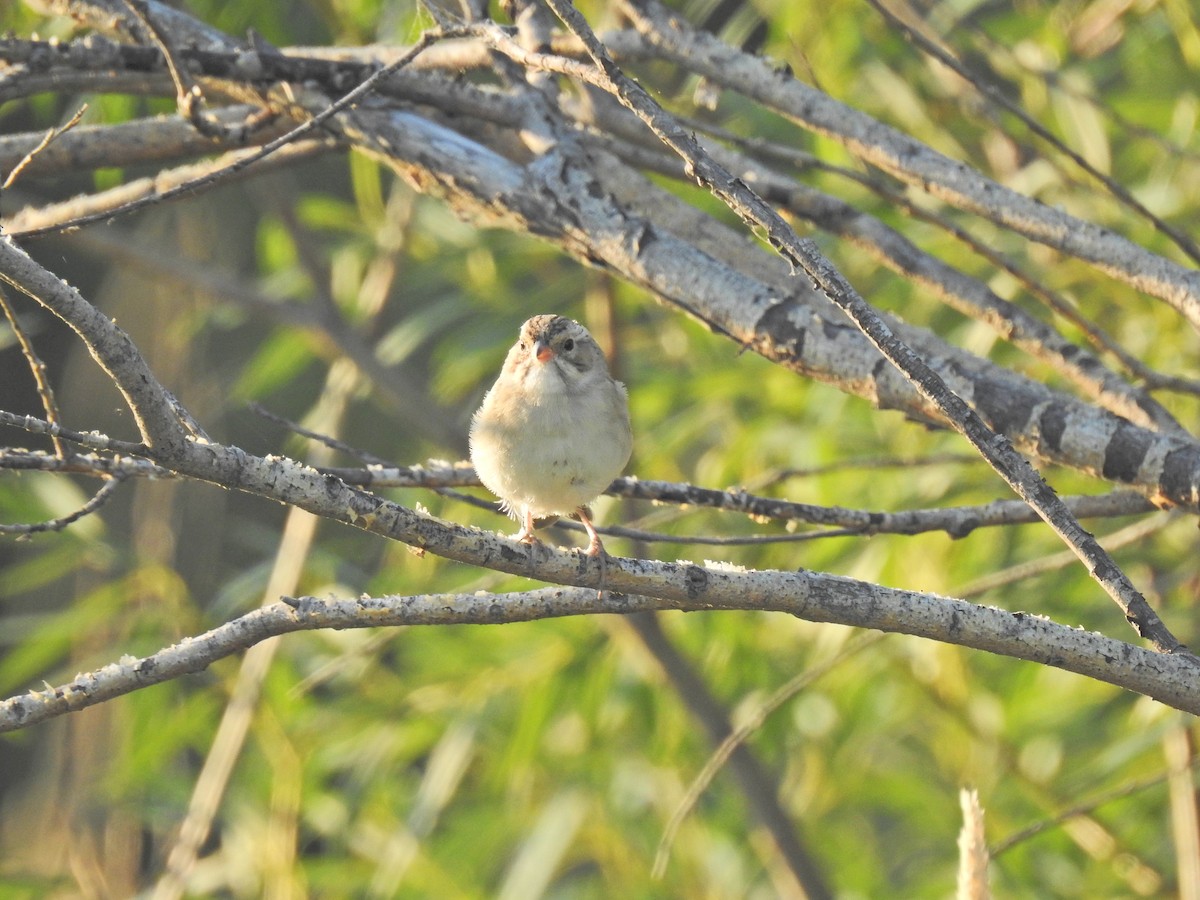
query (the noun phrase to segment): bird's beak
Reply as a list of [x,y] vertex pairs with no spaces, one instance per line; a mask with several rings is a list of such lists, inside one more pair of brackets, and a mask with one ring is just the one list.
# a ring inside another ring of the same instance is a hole
[[534,344],[534,354],[537,360],[542,363],[546,363],[556,355],[548,343],[538,339]]

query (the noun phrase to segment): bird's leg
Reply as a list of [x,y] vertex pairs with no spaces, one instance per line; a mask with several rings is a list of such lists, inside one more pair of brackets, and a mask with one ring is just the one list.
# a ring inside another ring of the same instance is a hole
[[519,521],[523,524],[520,530],[512,539],[528,545],[527,562],[531,575],[535,567],[538,548],[542,546],[542,542],[534,533],[534,517],[531,509],[527,506],[523,506]]
[[606,579],[607,555],[600,537],[590,519],[590,510],[586,507],[579,507],[575,513],[583,525],[589,537],[589,545],[586,552],[588,556],[597,557],[600,568],[600,580],[597,597],[599,599],[603,593]]
[[520,532],[513,538],[522,543],[533,545],[540,543],[539,539],[534,535],[534,518],[530,506],[524,506],[521,519],[522,525]]

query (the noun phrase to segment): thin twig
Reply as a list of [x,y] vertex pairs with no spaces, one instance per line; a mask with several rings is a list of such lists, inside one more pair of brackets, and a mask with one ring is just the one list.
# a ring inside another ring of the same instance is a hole
[[0,448],[0,469],[19,471],[34,471],[68,473],[103,478],[114,476],[122,478],[139,477],[154,479],[178,478],[177,474],[148,460],[129,456],[110,457],[93,454],[68,453],[61,457],[46,452],[11,448]]
[[978,463],[980,457],[976,454],[941,452],[922,457],[870,457],[845,459],[821,465],[794,467],[768,472],[752,483],[754,488],[759,489],[793,478],[814,478],[849,471],[866,470],[899,469],[911,470],[920,467],[947,465],[968,465]]
[[[962,538],[979,528],[1035,523],[1043,518],[1021,500],[997,500],[990,503],[955,507],[936,507],[892,512],[810,504],[758,495],[741,490],[716,490],[688,484],[624,476],[616,479],[603,493],[620,498],[648,500],[658,503],[739,512],[757,521],[796,521],[838,529],[854,535],[896,534],[912,535],[942,530],[955,539]],[[432,466],[367,468],[325,468],[320,471],[339,476],[346,483],[375,488],[392,487],[415,487],[433,489],[481,486],[469,463],[439,463]],[[1078,518],[1103,518],[1148,513],[1157,509],[1148,499],[1133,490],[1115,490],[1106,494],[1063,497],[1063,502]],[[612,529],[604,532],[635,538],[653,539],[650,533]],[[461,501],[472,502],[465,494],[445,494]],[[678,540],[677,536],[663,536],[661,540]],[[701,542],[722,543],[724,539],[712,539]],[[357,454],[355,448],[345,448],[348,453]],[[803,539],[788,536],[781,540]]]
[[[916,246],[912,241],[879,219],[841,199],[800,184],[742,153],[713,147],[712,157],[756,187],[760,196],[867,251],[883,265],[961,313],[976,319],[1035,359],[1048,363],[1082,388],[1102,407],[1143,426],[1178,435],[1187,433],[1159,402],[1108,368],[1104,362],[1061,334],[1053,325],[1029,313],[1017,303],[1000,297],[988,284],[967,275]],[[904,195],[877,184],[871,178],[871,188],[897,207],[948,231],[973,250],[1014,275],[1043,301],[1081,327],[1090,338],[1096,329],[1067,304],[1004,257],[965,231],[938,216],[919,209]],[[647,160],[652,168],[679,179],[683,172],[677,156],[664,154],[662,160]]]
[[[994,858],[1020,844],[1047,831],[1073,818],[1088,814],[1100,807],[1157,786],[1167,780],[1172,773],[1167,770],[1104,793],[1064,810],[1056,815],[1028,826],[989,846],[989,854]],[[1200,758],[1193,758],[1187,768],[1195,770]]]
[[35,238],[57,233],[113,218],[190,192],[245,169],[318,127],[335,115],[359,102],[391,74],[405,67],[424,50],[438,41],[467,33],[459,29],[450,30],[434,29],[422,33],[420,39],[397,60],[380,68],[355,88],[292,130],[264,145],[255,152],[242,157],[222,168],[175,186],[165,191],[142,197],[111,210],[82,216],[48,227],[9,233],[15,238]]
[[203,113],[205,102],[203,94],[199,86],[193,79],[185,66],[180,65],[170,36],[151,16],[145,0],[124,0],[125,5],[146,30],[152,41],[159,49],[176,90],[176,102],[180,115],[191,123],[198,132],[210,137],[220,137],[225,129]]
[[764,724],[770,716],[796,695],[852,656],[882,640],[887,635],[881,631],[858,636],[832,658],[802,671],[782,685],[751,712],[744,722],[732,731],[719,745],[690,784],[682,799],[665,827],[657,848],[651,874],[652,878],[659,879],[664,875],[673,843],[680,827],[736,748],[741,745]]
[[[1107,352],[1115,358],[1131,376],[1140,381],[1149,389],[1168,389],[1180,393],[1200,394],[1200,381],[1157,372],[1125,348],[1103,328],[1089,319],[1063,296],[1032,275],[1006,254],[994,248],[948,218],[915,203],[901,191],[894,190],[877,177],[866,176],[848,169],[840,169],[842,174],[869,189],[881,198],[911,217],[935,226],[985,260],[1013,277],[1036,300],[1080,330],[1086,340],[1099,352]],[[1177,431],[1181,427],[1159,406],[1154,412],[1162,425],[1164,418]],[[839,167],[828,166],[831,171]]]
[[[390,466],[389,462],[366,451],[334,437],[307,428],[292,420],[271,411],[258,402],[250,402],[248,406],[249,410],[262,418],[280,425],[301,436],[317,442],[331,449],[339,451],[358,459],[368,466]],[[319,467],[326,471],[329,467]]]
[[187,440],[187,434],[171,398],[129,335],[84,298],[79,291],[37,263],[7,235],[0,235],[0,279],[19,289],[69,325],[81,339],[96,362],[121,393],[145,444],[160,449],[178,446]]
[[6,425],[27,431],[33,434],[41,434],[62,439],[89,449],[101,451],[111,451],[136,456],[144,455],[148,448],[143,444],[113,439],[97,431],[79,432],[65,428],[58,424],[31,416],[23,416],[0,409],[0,425]]
[[[802,522],[823,526],[826,530],[804,534],[714,537],[674,535],[620,526],[600,527],[601,533],[631,539],[685,544],[742,545],[798,542],[841,536],[859,537],[891,534],[908,536],[941,531],[958,540],[978,529],[1036,523],[1043,520],[1020,500],[1000,500],[978,505],[921,508],[888,512],[799,503],[735,491],[712,490],[685,483],[648,481],[625,476],[614,481],[605,492],[610,496],[741,513],[762,524],[767,521]],[[373,464],[368,468],[317,467],[321,473],[335,476],[346,484],[373,488],[420,488],[480,509],[498,513],[497,502],[456,491],[452,488],[482,486],[469,462],[432,461],[412,467]],[[113,474],[146,477],[176,477],[175,473],[144,459],[70,456],[64,460],[33,451],[0,449],[0,469],[58,471],[103,477]],[[1157,508],[1137,492],[1118,490],[1107,494],[1067,496],[1062,499],[1078,518],[1113,518],[1153,512]],[[297,432],[350,455],[370,456],[357,448],[297,426]],[[557,526],[579,531],[583,526],[560,518]],[[11,423],[10,414],[0,413],[0,424]],[[42,424],[29,430],[45,434]],[[287,421],[269,413],[267,419]]]
[[213,158],[161,170],[153,175],[129,180],[114,187],[33,208],[27,207],[13,214],[3,223],[7,232],[14,235],[45,234],[74,226],[78,221],[110,218],[128,210],[174,196],[183,188],[193,193],[216,188],[242,178],[261,174],[269,168],[291,165],[337,146],[332,138],[297,141],[282,148],[268,158],[259,162],[253,173],[239,165],[257,152],[250,149],[231,150]]
[[[966,599],[1053,571],[1064,568],[1077,562],[1077,557],[1070,551],[1064,551],[1023,563],[982,577],[970,582],[955,594]],[[1170,525],[1180,517],[1169,512],[1165,515],[1145,520],[1098,538],[1109,552],[1142,540]]]
[[965,32],[977,42],[976,49],[982,48],[978,53],[988,59],[989,68],[995,73],[997,67],[991,63],[992,54],[1003,55],[1005,64],[1018,68],[1039,84],[1043,83],[1067,97],[1084,102],[1093,110],[1135,139],[1145,140],[1155,145],[1168,159],[1200,161],[1200,152],[1188,148],[1156,131],[1129,118],[1091,93],[1074,86],[1062,75],[1071,73],[1065,68],[1031,65],[1026,56],[1014,51],[1014,46],[998,42],[979,27],[964,19],[954,23],[950,31]]
[[[24,355],[34,381],[48,423],[57,425],[61,419],[53,390],[47,377],[46,367],[18,319],[8,299],[5,290],[0,286],[0,308],[7,319]],[[56,435],[51,435],[51,441],[57,457],[65,456],[65,448],[61,438]]]
[[70,525],[88,515],[97,511],[112,498],[123,479],[118,475],[106,481],[92,498],[79,508],[70,514],[38,523],[24,524],[0,524],[0,534],[8,534],[26,536],[38,533],[62,531]]
[[12,170],[0,186],[0,190],[7,190],[13,185],[24,169],[30,165],[36,156],[61,135],[73,128],[79,123],[88,108],[88,104],[82,104],[72,117],[63,125],[50,129],[39,143],[25,155]]

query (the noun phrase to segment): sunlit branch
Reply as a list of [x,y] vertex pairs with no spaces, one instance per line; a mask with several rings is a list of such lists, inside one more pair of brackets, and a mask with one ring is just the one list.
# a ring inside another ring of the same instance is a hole
[[1034,134],[1071,160],[1077,166],[1105,187],[1109,193],[1153,225],[1155,229],[1166,235],[1195,262],[1200,262],[1200,249],[1190,238],[1155,215],[1130,192],[1112,178],[1094,166],[1081,154],[1075,151],[995,86],[963,64],[956,56],[925,36],[920,29],[911,26],[879,0],[867,0],[870,5],[924,53],[951,69],[991,103],[1014,115]]
[[641,86],[627,78],[618,68],[577,10],[564,0],[546,0],[568,29],[582,39],[601,77],[598,83],[634,112],[683,160],[691,173],[751,227],[763,229],[766,239],[790,264],[804,270],[818,288],[844,312],[880,352],[956,427],[1018,494],[1036,510],[1079,557],[1091,575],[1116,602],[1137,632],[1165,652],[1187,652],[1128,578],[1090,534],[1084,531],[1055,493],[1008,441],[998,437],[965,401],[948,388],[943,379],[906,345],[820,252],[813,241],[799,238],[778,213],[710,156]]
[[[811,620],[915,635],[1051,665],[1146,695],[1184,711],[1200,713],[1200,671],[1186,656],[1157,653],[1097,634],[1060,625],[1045,618],[976,605],[946,597],[887,588],[814,572],[743,573],[741,578],[724,569],[690,566],[693,580],[732,577],[743,584],[736,593],[691,600],[671,589],[667,598],[609,593],[598,596],[595,588],[551,588],[508,594],[477,593],[326,599],[306,597],[266,606],[144,658],[127,657],[56,688],[31,691],[0,703],[0,732],[18,729],[190,673],[275,635],[321,628],[339,629],[407,625],[504,624],[575,615],[620,614],[658,610],[772,610]],[[651,573],[639,582],[651,591],[666,584]]]
[[748,56],[713,37],[690,29],[685,21],[653,0],[628,0],[620,5],[640,33],[670,60],[757,101],[809,129],[837,140],[865,161],[952,204],[989,219],[1024,236],[1089,262],[1099,269],[1167,302],[1196,327],[1200,329],[1200,273],[1154,254],[1111,231],[1061,212],[980,176],[912,138],[826,96],[797,80],[787,78],[767,60]]

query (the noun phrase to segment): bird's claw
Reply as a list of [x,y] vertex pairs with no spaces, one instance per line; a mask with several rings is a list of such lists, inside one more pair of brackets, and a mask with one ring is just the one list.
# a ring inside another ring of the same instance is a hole
[[585,556],[596,558],[599,564],[600,579],[597,594],[597,599],[601,598],[605,589],[608,555],[604,548],[601,538],[590,520],[590,511],[585,507],[581,507],[576,514],[585,528],[589,536],[589,543]]

